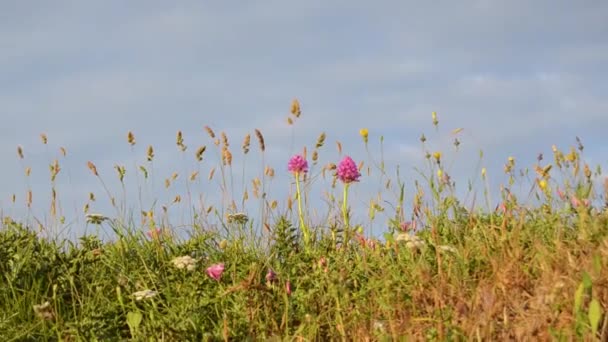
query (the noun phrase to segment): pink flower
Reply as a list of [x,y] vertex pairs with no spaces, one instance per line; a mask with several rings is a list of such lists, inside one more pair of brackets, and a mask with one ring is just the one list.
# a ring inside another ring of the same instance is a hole
[[304,173],[308,172],[308,164],[306,160],[300,155],[295,155],[289,160],[288,167],[288,171],[292,172],[293,173]]
[[277,274],[271,269],[269,269],[266,275],[266,280],[268,284],[275,282],[277,278]]
[[155,228],[157,229],[152,229],[147,232],[146,234],[152,239],[156,239],[160,238],[162,232],[160,228]]
[[219,281],[225,268],[223,263],[218,263],[207,268],[206,271],[208,275],[209,276],[214,279],[214,280]]
[[287,281],[285,287],[286,292],[288,296],[290,296],[292,292],[291,284],[290,281]]
[[399,228],[404,232],[407,232],[411,230],[415,230],[416,228],[416,222],[414,221],[406,221],[401,223]]
[[337,168],[337,175],[340,180],[344,183],[348,184],[349,183],[358,181],[361,175],[358,170],[357,166],[353,160],[347,155],[339,164]]

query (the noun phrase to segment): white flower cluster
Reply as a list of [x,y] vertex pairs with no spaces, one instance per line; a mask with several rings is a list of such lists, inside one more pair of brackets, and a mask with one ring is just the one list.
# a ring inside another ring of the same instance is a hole
[[196,264],[197,260],[189,256],[180,256],[182,257],[177,257],[172,260],[172,263],[179,269],[187,269],[188,271],[192,271],[196,268]]
[[143,291],[138,291],[132,294],[135,298],[135,300],[139,301],[143,299],[150,298],[151,298],[157,295],[158,293],[157,291],[149,290],[141,290]]

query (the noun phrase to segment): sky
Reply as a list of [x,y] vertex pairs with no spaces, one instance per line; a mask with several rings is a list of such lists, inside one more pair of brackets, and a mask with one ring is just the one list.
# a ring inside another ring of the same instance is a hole
[[[431,150],[441,150],[451,166],[450,175],[465,189],[468,180],[479,178],[479,167],[487,167],[490,183],[496,186],[506,181],[501,168],[508,156],[514,156],[520,166],[531,166],[540,152],[550,157],[552,144],[567,150],[579,135],[585,145],[585,158],[593,165],[608,165],[604,151],[608,112],[608,3],[604,1],[567,2],[563,1],[319,1],[296,2],[271,0],[254,2],[148,1],[61,1],[45,2],[3,1],[0,5],[0,149],[4,173],[0,180],[0,204],[3,216],[48,222],[50,198],[49,164],[57,157],[62,168],[55,185],[62,200],[62,209],[72,231],[79,235],[83,230],[82,207],[92,191],[98,198],[92,210],[112,216],[103,186],[86,168],[87,160],[95,163],[111,193],[121,193],[113,168],[118,163],[132,170],[144,162],[147,144],[155,146],[154,184],[144,189],[144,208],[170,200],[176,193],[163,189],[163,180],[178,171],[182,178],[199,167],[192,156],[197,147],[207,144],[209,158],[199,171],[205,178],[213,162],[213,145],[202,128],[206,125],[229,136],[235,159],[234,175],[237,198],[242,192],[242,157],[238,150],[244,136],[257,128],[264,133],[267,149],[264,160],[276,170],[272,198],[282,199],[293,193],[286,167],[288,159],[307,145],[309,152],[320,132],[327,132],[327,142],[320,154],[321,163],[340,161],[334,142],[341,141],[344,153],[359,161],[368,159],[358,129],[370,129],[370,154],[380,160],[379,136],[383,136],[383,155],[390,173],[399,164],[409,199],[413,196],[414,169],[426,167],[419,139],[424,132]],[[379,178],[364,178],[352,188],[352,205],[362,207],[378,191]],[[202,182],[190,189],[210,203],[219,200],[218,187]],[[261,163],[255,143],[245,163],[246,181],[259,173]],[[299,99],[303,111],[293,127],[286,124],[292,99]],[[138,210],[137,189],[142,185],[128,171],[130,204]],[[182,130],[188,150],[183,156],[175,145],[176,131]],[[454,153],[451,130],[462,127],[460,152]],[[35,197],[32,211],[24,210],[25,194],[31,187]],[[327,183],[318,183],[310,201],[318,204]],[[126,140],[127,131],[133,131],[138,143],[131,149]],[[435,110],[441,123],[437,132],[430,121]],[[17,145],[24,149],[25,160],[17,158]],[[40,133],[48,135],[48,146],[40,142]],[[23,176],[25,167],[33,168],[29,179]],[[67,158],[59,155],[59,147],[66,147]],[[485,151],[483,161],[479,165],[479,150]],[[183,212],[174,214],[178,220],[188,216]]]

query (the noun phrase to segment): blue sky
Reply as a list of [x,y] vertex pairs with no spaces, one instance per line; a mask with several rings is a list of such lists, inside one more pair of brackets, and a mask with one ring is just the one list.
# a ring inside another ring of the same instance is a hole
[[[378,151],[377,137],[384,135],[385,158],[389,167],[400,164],[411,191],[412,168],[424,166],[418,137],[425,132],[435,149],[450,151],[451,129],[463,127],[461,149],[451,173],[464,189],[469,178],[476,178],[478,149],[483,149],[492,184],[504,182],[500,169],[508,156],[515,156],[521,165],[531,166],[540,151],[550,156],[552,143],[564,149],[573,144],[576,135],[583,139],[587,159],[594,164],[608,165],[604,151],[608,112],[608,3],[601,1],[572,2],[558,1],[446,1],[424,2],[400,1],[312,1],[303,2],[275,1],[209,3],[198,1],[109,1],[99,2],[65,1],[39,2],[34,6],[22,1],[5,1],[0,6],[0,114],[4,123],[0,129],[0,153],[3,159],[3,175],[0,179],[0,202],[5,215],[23,216],[24,193],[29,189],[21,168],[31,165],[33,172],[29,182],[36,195],[33,214],[43,221],[49,205],[48,163],[58,156],[58,147],[66,146],[69,158],[59,160],[63,168],[57,180],[65,215],[76,231],[82,226],[81,209],[90,191],[97,193],[96,211],[108,212],[100,184],[86,170],[86,160],[95,162],[112,190],[119,190],[112,168],[117,162],[128,167],[143,162],[146,145],[153,144],[156,150],[155,173],[157,183],[148,200],[174,196],[163,192],[162,180],[175,171],[185,176],[196,165],[191,155],[199,145],[212,145],[201,127],[206,125],[227,133],[236,151],[244,135],[257,127],[264,133],[268,147],[266,159],[280,174],[273,187],[277,198],[288,196],[289,182],[284,170],[287,159],[306,145],[310,148],[321,131],[327,132],[327,149],[320,154],[323,162],[336,161],[335,140],[342,142],[345,152],[358,161],[366,156],[357,130],[368,127],[373,151]],[[303,112],[293,131],[285,123],[292,98],[301,100]],[[176,130],[182,130],[190,154],[184,159],[175,148]],[[377,180],[361,183],[354,196],[369,198],[377,187]],[[124,140],[128,130],[135,132],[138,142],[134,155]],[[258,163],[252,155],[247,158],[247,179],[258,171]],[[430,112],[438,111],[441,130],[434,133]],[[212,203],[218,188],[209,186],[200,190]],[[16,157],[16,145],[22,145],[27,157],[21,165]],[[49,136],[49,145],[43,147],[38,136],[43,132]],[[17,193],[17,206],[10,203],[11,194]],[[240,179],[241,170],[236,167],[235,178]]]

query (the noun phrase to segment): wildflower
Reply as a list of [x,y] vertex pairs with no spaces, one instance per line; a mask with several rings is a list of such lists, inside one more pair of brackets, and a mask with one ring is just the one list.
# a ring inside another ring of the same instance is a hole
[[339,164],[337,168],[337,175],[339,179],[343,182],[347,184],[349,183],[358,181],[361,175],[358,170],[357,166],[350,156],[346,156]]
[[405,222],[402,222],[399,227],[403,232],[407,232],[416,228],[416,222],[414,221],[409,221]]
[[436,126],[438,125],[437,113],[434,111],[430,114],[432,114],[432,117],[433,125]]
[[267,284],[269,285],[273,283],[277,280],[277,274],[271,269],[269,269],[265,277],[266,279]]
[[209,277],[213,278],[214,280],[219,281],[225,268],[224,264],[223,263],[219,263],[211,266],[206,269],[206,271]]
[[289,161],[288,166],[288,170],[293,173],[304,173],[308,172],[308,164],[306,160],[300,155],[294,155]]
[[300,225],[304,236],[304,240],[306,247],[308,247],[310,236],[310,232],[304,221],[304,216],[302,208],[301,191],[300,183],[299,178],[299,174],[308,172],[308,165],[306,159],[300,155],[294,155],[289,161],[288,166],[288,170],[294,174],[296,179],[296,193],[298,204],[298,209]]
[[484,179],[486,176],[487,171],[485,167],[483,169],[482,167],[481,174]]
[[543,179],[539,181],[538,184],[540,188],[540,189],[544,191],[547,187],[547,181],[544,179]]
[[196,264],[197,260],[189,256],[180,256],[182,257],[178,257],[174,258],[171,262],[179,269],[184,269],[185,267],[188,271],[192,271],[196,268]]
[[50,302],[47,301],[42,304],[37,305],[33,305],[33,309],[36,315],[40,318],[44,320],[53,320],[55,319],[55,315],[51,306]]
[[400,233],[396,236],[395,241],[399,242],[403,242],[407,248],[414,250],[416,250],[424,246],[425,242],[417,236],[416,235],[412,235],[405,233]]
[[135,300],[140,301],[144,299],[151,298],[157,295],[158,293],[159,292],[155,291],[147,289],[147,290],[138,291],[132,294],[135,298]]
[[160,238],[162,232],[160,228],[155,228],[157,229],[152,229],[147,232],[146,235],[152,239],[156,239]]
[[363,139],[366,144],[368,143],[368,135],[369,133],[367,128],[361,128],[359,132],[360,135]]
[[433,153],[433,157],[434,157],[437,163],[439,163],[441,159],[442,153],[438,151]]

